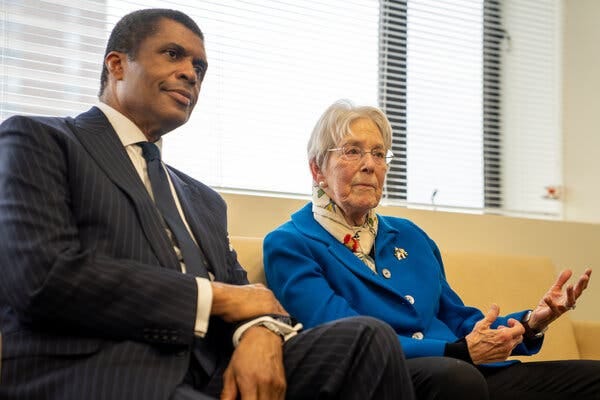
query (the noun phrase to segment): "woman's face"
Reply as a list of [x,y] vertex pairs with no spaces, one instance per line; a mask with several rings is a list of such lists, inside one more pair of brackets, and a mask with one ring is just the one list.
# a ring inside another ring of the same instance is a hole
[[342,210],[348,223],[352,225],[362,225],[369,210],[375,208],[379,203],[381,197],[387,166],[385,160],[377,162],[374,156],[368,152],[378,148],[384,155],[387,150],[384,144],[381,132],[375,123],[367,118],[360,118],[350,124],[351,134],[347,135],[336,147],[351,146],[357,146],[366,154],[356,160],[347,160],[341,151],[330,152],[328,160],[322,171],[312,162],[311,167],[313,178],[317,183],[324,182],[322,187],[327,194]]

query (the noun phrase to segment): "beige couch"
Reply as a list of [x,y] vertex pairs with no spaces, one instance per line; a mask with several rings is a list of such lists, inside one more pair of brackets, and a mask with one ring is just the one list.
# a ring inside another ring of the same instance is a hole
[[[481,253],[455,253],[449,252],[444,254],[444,260],[447,277],[451,285],[461,296],[465,303],[479,308],[485,311],[494,302],[499,305],[501,312],[509,312],[534,307],[556,278],[556,270],[549,258],[511,255],[500,255]],[[567,359],[600,359],[600,321],[575,321],[567,314],[553,324],[547,332],[545,342],[541,352],[537,356],[521,358],[525,361]],[[265,282],[262,260],[262,238],[240,237],[231,237],[231,243],[238,253],[239,262],[247,269],[250,282]]]
[[[466,304],[478,307],[485,311],[494,301],[505,312],[534,307],[556,277],[555,267],[548,258],[507,255],[498,255],[483,253],[455,253],[449,252],[444,254],[444,259],[447,277],[452,287],[459,293]],[[600,359],[600,321],[576,321],[565,315],[551,326],[547,333],[542,351],[536,356],[523,358],[527,360],[577,359]],[[232,237],[231,241],[238,254],[238,259],[248,272],[248,277],[251,282],[265,282],[262,260],[262,238],[252,237]],[[2,342],[0,337],[0,364]]]

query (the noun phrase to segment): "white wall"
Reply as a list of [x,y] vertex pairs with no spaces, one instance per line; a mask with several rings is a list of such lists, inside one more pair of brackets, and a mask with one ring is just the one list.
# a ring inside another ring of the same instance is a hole
[[[564,139],[563,156],[563,172],[565,191],[564,216],[566,220],[600,223],[600,22],[600,0],[565,0],[564,51],[563,80],[564,88],[563,135]],[[599,247],[597,242],[595,248]]]

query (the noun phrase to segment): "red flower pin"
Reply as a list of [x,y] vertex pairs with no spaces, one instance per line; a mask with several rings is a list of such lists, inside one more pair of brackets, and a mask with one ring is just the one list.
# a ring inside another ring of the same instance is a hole
[[353,252],[357,252],[359,244],[358,240],[351,235],[350,234],[346,234],[343,241],[344,245],[345,245]]

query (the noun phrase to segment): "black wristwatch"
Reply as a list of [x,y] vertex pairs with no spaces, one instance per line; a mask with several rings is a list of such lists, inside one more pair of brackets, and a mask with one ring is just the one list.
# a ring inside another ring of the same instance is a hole
[[528,310],[521,320],[522,325],[524,326],[525,330],[524,336],[527,338],[533,338],[538,339],[543,337],[545,332],[548,328],[547,326],[540,331],[535,330],[530,327],[529,322],[530,319],[532,314],[532,310]]

